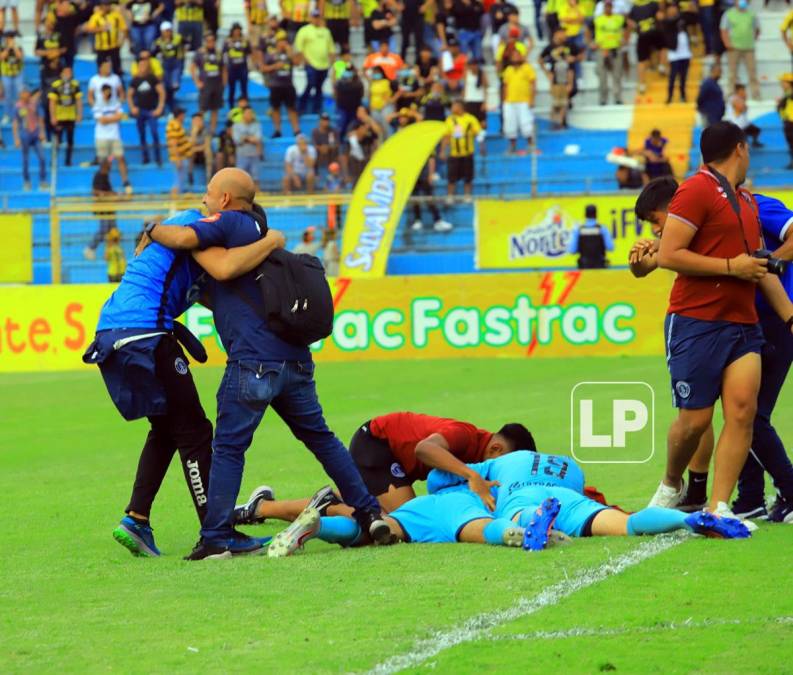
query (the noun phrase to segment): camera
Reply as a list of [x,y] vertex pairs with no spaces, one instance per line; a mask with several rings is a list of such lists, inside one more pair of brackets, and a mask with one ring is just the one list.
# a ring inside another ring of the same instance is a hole
[[753,253],[753,257],[767,260],[767,270],[771,273],[780,276],[784,274],[787,269],[789,262],[773,257],[771,251],[764,249],[758,249]]

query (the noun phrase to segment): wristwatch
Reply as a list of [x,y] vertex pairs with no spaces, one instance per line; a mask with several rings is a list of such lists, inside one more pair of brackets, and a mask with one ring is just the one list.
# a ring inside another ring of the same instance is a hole
[[151,221],[144,224],[144,233],[151,238],[152,231],[157,227],[158,223],[155,221]]

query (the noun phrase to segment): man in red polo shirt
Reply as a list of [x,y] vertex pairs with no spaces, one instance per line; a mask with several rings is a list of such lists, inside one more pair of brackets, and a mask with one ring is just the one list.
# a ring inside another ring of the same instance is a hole
[[[416,496],[413,487],[414,481],[425,480],[430,470],[437,468],[465,478],[470,489],[479,496],[490,510],[494,510],[495,502],[490,490],[494,483],[486,480],[465,464],[492,459],[517,450],[537,451],[533,436],[526,427],[518,423],[505,424],[497,433],[486,431],[466,422],[409,412],[398,412],[377,417],[359,427],[349,444],[349,450],[370,493],[376,496],[385,512],[390,512]],[[273,518],[291,521],[309,504],[309,500],[272,501],[272,491],[264,486],[255,490],[247,504],[237,507],[237,524],[250,524]],[[330,488],[323,488],[312,499],[321,510],[333,505],[330,515],[347,515],[351,510],[335,499]]]
[[767,274],[767,261],[751,254],[763,247],[757,206],[751,192],[741,187],[749,168],[749,149],[744,132],[731,122],[721,122],[704,129],[699,145],[705,166],[682,184],[671,201],[658,252],[658,266],[679,272],[671,292],[665,327],[667,361],[672,381],[673,397],[680,414],[669,430],[666,474],[649,505],[675,507],[686,491],[682,476],[703,434],[710,426],[716,400],[721,397],[725,423],[716,446],[715,472],[709,509],[719,515],[732,516],[728,503],[750,448],[761,372],[760,353],[764,341],[755,306],[755,296],[758,286],[789,329],[793,323],[793,307],[777,277]]

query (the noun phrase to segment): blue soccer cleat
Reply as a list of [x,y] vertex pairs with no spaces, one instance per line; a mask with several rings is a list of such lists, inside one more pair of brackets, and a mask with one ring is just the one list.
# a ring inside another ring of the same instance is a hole
[[552,497],[545,500],[538,508],[529,524],[525,529],[522,547],[525,550],[537,551],[545,549],[548,543],[551,530],[561,508],[560,501],[556,498]]
[[233,556],[244,555],[260,555],[266,553],[266,549],[272,540],[272,537],[252,537],[234,529],[233,535],[228,544],[228,549]]
[[751,533],[744,523],[737,519],[726,517],[720,517],[712,513],[705,511],[701,511],[691,514],[685,518],[685,523],[691,528],[693,532],[712,538],[723,538],[727,539],[738,538],[749,538]]
[[153,531],[149,524],[143,524],[138,522],[129,516],[125,516],[117,527],[113,531],[113,536],[116,541],[127,549],[136,557],[159,557],[161,554],[154,541]]

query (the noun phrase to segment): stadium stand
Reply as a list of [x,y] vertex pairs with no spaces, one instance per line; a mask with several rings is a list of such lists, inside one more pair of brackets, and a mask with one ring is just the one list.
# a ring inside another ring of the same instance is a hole
[[[581,62],[577,93],[566,129],[553,130],[550,123],[551,97],[549,81],[540,71],[536,58],[548,41],[538,39],[533,2],[519,1],[520,23],[527,25],[535,41],[528,59],[538,73],[534,109],[537,116],[536,151],[521,155],[507,155],[507,140],[501,135],[500,86],[496,66],[489,62],[483,68],[488,77],[486,153],[477,157],[473,195],[504,197],[603,193],[616,192],[615,167],[604,159],[614,147],[640,148],[651,129],[657,127],[670,139],[669,152],[674,172],[680,177],[698,165],[697,140],[701,130],[694,103],[700,78],[710,61],[697,45],[688,84],[689,104],[663,105],[666,78],[651,72],[647,92],[637,92],[633,35],[628,52],[632,67],[623,82],[624,105],[599,105],[597,69],[593,60]],[[34,214],[34,274],[37,284],[52,280],[52,209],[90,197],[94,172],[94,125],[88,106],[83,121],[76,126],[74,163],[69,167],[63,166],[63,151],[58,157],[48,154],[49,189],[24,190],[19,151],[15,148],[10,124],[3,124],[0,132],[5,147],[0,148],[0,208],[5,211],[28,211]],[[761,129],[765,147],[753,152],[752,179],[756,187],[775,187],[790,184],[789,156],[774,100],[780,95],[779,77],[790,69],[790,58],[778,31],[786,10],[762,7],[761,1],[752,1],[762,26],[757,51],[762,100],[750,101],[749,116]],[[411,230],[412,217],[407,208],[389,265],[389,273],[473,272],[474,205],[464,200],[446,201],[445,171],[440,162],[434,193],[444,219],[455,226],[451,232],[435,232],[428,226],[417,232]],[[74,283],[104,281],[105,263],[84,259],[84,250],[95,234],[97,220],[89,200],[84,209],[56,219],[60,229],[62,281]],[[273,124],[267,113],[269,94],[261,75],[252,67],[248,98],[261,123],[264,142],[264,160],[260,166],[260,188],[267,193],[280,192],[284,153],[295,142],[289,124],[283,123],[283,137],[273,138]],[[174,173],[169,164],[144,166],[134,119],[124,119],[120,124],[134,197],[169,193]],[[306,227],[326,225],[327,208],[321,196],[296,198],[294,207],[270,209],[271,217],[295,244]],[[22,2],[21,7],[20,42],[25,52],[24,77],[28,89],[39,86],[39,62],[35,57],[34,2]],[[233,22],[247,27],[243,0],[222,0],[219,43],[226,37]],[[82,43],[75,62],[74,76],[84,89],[97,70],[89,39]],[[177,99],[190,115],[198,109],[198,90],[189,75],[189,55]],[[125,251],[130,255],[140,226],[139,212],[117,218]],[[367,52],[362,28],[352,28],[349,41],[354,63],[361,64]],[[317,125],[317,115],[301,115],[300,129],[308,135]],[[324,110],[334,116],[335,108],[329,79],[324,88]],[[299,94],[306,84],[303,67],[294,68],[294,86]],[[201,193],[206,177],[200,168],[195,175],[195,191]],[[122,52],[127,83],[132,59],[126,46]],[[111,183],[117,192],[123,191],[117,170],[112,172]],[[165,139],[166,114],[158,122],[161,142]],[[219,118],[225,121],[229,106],[225,100]],[[159,196],[165,209],[171,204]],[[721,83],[727,95],[725,75]]]

